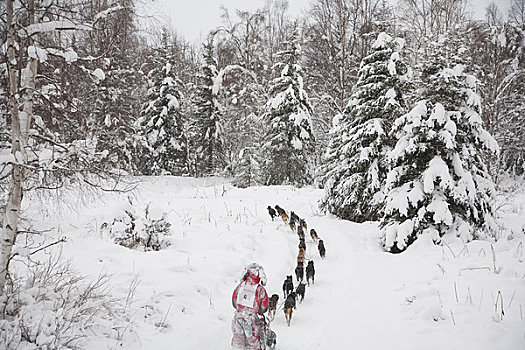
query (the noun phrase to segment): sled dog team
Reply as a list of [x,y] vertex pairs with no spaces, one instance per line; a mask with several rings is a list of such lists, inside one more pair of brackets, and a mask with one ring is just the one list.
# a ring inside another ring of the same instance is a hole
[[[240,282],[235,289],[232,296],[232,304],[236,311],[232,323],[233,338],[231,344],[233,348],[238,349],[265,350],[274,349],[276,344],[276,334],[270,328],[270,322],[275,317],[279,296],[274,293],[269,299],[265,288],[266,282],[266,276],[263,267],[256,263],[252,263],[245,268]],[[287,276],[283,285],[284,301],[284,311],[286,322],[289,327],[297,299],[303,301],[306,289],[306,284],[314,283],[315,270],[313,261],[309,259],[306,269],[306,283],[303,282],[305,273],[304,264],[307,260],[306,253],[305,233],[307,226],[305,220],[301,219],[292,211],[289,216],[283,209],[278,206],[274,209],[269,206],[268,211],[273,221],[278,214],[286,225],[299,235],[299,253],[297,257],[297,266],[295,270],[296,277],[299,284],[294,291],[293,279],[292,275]],[[313,241],[318,243],[318,248],[321,258],[325,257],[324,243],[319,238],[315,230],[311,228],[310,233]],[[269,319],[263,314],[268,311]]]
[[[306,267],[306,283],[304,283],[304,279],[305,271],[304,264],[306,260],[306,249],[305,232],[307,232],[307,224],[305,220],[300,218],[297,214],[291,211],[289,216],[280,206],[276,205],[275,209],[270,206],[266,207],[273,222],[275,217],[280,216],[285,225],[288,225],[292,231],[297,233],[299,240],[297,262],[297,266],[295,270],[296,279],[299,284],[294,291],[293,279],[292,275],[287,275],[283,284],[284,306],[283,308],[287,324],[289,327],[293,312],[296,308],[296,301],[302,302],[304,298],[307,284],[314,283],[315,269],[313,260],[309,260]],[[313,228],[309,230],[312,241],[318,244],[318,248],[321,258],[324,258],[326,253],[323,240],[319,239],[317,232]],[[279,298],[278,294],[273,294],[269,301],[269,317],[273,319],[277,310],[277,305]]]

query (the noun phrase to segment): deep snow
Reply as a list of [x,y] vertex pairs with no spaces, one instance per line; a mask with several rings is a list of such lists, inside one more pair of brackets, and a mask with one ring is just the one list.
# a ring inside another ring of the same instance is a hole
[[[63,258],[69,259],[80,272],[95,278],[102,272],[110,272],[114,296],[125,298],[134,280],[139,282],[132,305],[134,330],[122,343],[96,334],[90,336],[86,349],[229,349],[231,337],[230,323],[233,315],[231,296],[245,265],[255,261],[264,266],[268,280],[267,294],[279,294],[282,303],[282,284],[286,275],[293,275],[298,248],[298,238],[278,217],[272,222],[265,207],[278,204],[288,212],[293,209],[324,240],[327,252],[324,260],[320,258],[316,247],[307,233],[307,258],[315,260],[315,284],[307,287],[305,299],[294,312],[291,326],[287,327],[280,309],[271,327],[277,334],[278,350],[334,349],[445,349],[508,350],[525,348],[525,232],[525,195],[518,196],[506,206],[502,221],[508,227],[501,231],[501,239],[494,244],[496,274],[490,241],[477,241],[466,244],[450,236],[442,247],[420,239],[403,254],[395,255],[383,252],[379,244],[380,234],[376,223],[355,224],[320,213],[316,204],[324,191],[307,187],[299,189],[286,186],[235,188],[226,180],[217,178],[200,179],[169,177],[144,178],[133,195],[137,204],[144,206],[151,201],[152,216],[160,216],[164,211],[172,225],[172,246],[158,252],[133,251],[117,245],[99,228],[103,222],[112,220],[126,204],[128,194],[107,194],[79,199],[68,208],[58,209],[52,200],[45,202],[26,201],[32,205],[25,210],[33,216],[35,227],[53,228],[51,235],[69,237],[62,249]],[[494,308],[498,291],[503,295],[504,317],[499,319]]]

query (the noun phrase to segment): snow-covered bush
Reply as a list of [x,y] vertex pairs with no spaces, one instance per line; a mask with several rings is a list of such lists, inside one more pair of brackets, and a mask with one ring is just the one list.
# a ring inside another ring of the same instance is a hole
[[101,229],[108,232],[114,239],[116,243],[131,249],[144,249],[144,251],[158,251],[171,245],[170,238],[170,229],[171,225],[166,219],[164,212],[160,218],[152,218],[150,212],[150,207],[149,203],[145,208],[134,204],[132,198],[128,197],[129,206],[123,210],[123,212],[116,217],[110,222],[106,222],[102,224]]
[[91,282],[74,270],[69,263],[61,261],[59,257],[54,256],[45,262],[31,265],[26,276],[20,277],[13,277],[12,282],[7,284],[4,293],[0,298],[0,348],[21,350],[38,349],[81,349],[88,335],[95,334],[122,341],[123,330],[130,331],[130,318],[127,313],[126,302],[113,298],[107,284],[109,276],[103,275]]

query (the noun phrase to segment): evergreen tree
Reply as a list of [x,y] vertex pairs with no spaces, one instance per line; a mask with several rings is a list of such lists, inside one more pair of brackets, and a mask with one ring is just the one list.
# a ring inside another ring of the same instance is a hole
[[330,143],[319,171],[319,182],[326,189],[320,207],[341,218],[358,222],[379,219],[379,210],[383,195],[382,188],[388,169],[385,155],[392,143],[389,136],[389,131],[394,120],[405,112],[402,88],[406,85],[407,67],[399,55],[404,43],[401,39],[395,39],[385,33],[380,33],[369,55],[364,58],[360,67],[358,80],[343,115],[339,115],[331,132]]
[[279,62],[273,67],[280,70],[280,75],[271,81],[269,88],[270,99],[266,105],[266,110],[263,119],[268,130],[264,136],[262,150],[265,161],[262,166],[262,171],[265,182],[270,185],[285,184],[304,185],[310,183],[312,178],[310,169],[310,165],[315,141],[312,132],[311,122],[312,108],[309,102],[307,94],[304,89],[299,62],[301,55],[297,25],[285,44],[285,49],[277,54]]
[[142,109],[138,122],[142,139],[141,161],[138,168],[144,175],[158,175],[166,173],[173,175],[188,175],[188,159],[187,140],[184,130],[184,123],[181,111],[182,95],[180,91],[181,83],[175,73],[172,49],[168,32],[163,30],[161,46],[155,50],[153,62],[155,66],[149,74],[150,86],[147,100]]
[[262,120],[254,114],[252,113],[245,118],[246,122],[242,128],[252,135],[251,143],[243,148],[240,151],[233,170],[235,177],[234,184],[239,187],[247,187],[261,184],[261,166],[262,162],[261,155],[261,138]]
[[381,221],[384,248],[392,252],[401,252],[420,235],[427,234],[437,243],[445,233],[454,232],[467,241],[489,233],[493,223],[493,207],[491,203],[494,187],[483,158],[484,152],[497,151],[497,143],[484,129],[480,113],[480,97],[475,93],[477,80],[464,71],[466,61],[459,55],[465,53],[462,48],[457,47],[456,42],[447,40],[434,47],[429,59],[424,63],[421,75],[422,83],[421,99],[410,112],[398,118],[394,123],[393,132],[398,142],[390,154],[391,167],[386,184],[388,191],[385,201],[383,217]]
[[219,104],[217,98],[217,92],[214,88],[217,76],[217,64],[214,54],[213,38],[212,35],[204,45],[203,62],[200,72],[197,76],[197,84],[195,93],[193,97],[194,113],[192,124],[192,136],[193,142],[192,146],[195,165],[196,176],[211,175],[224,166],[223,147],[224,143],[222,131],[222,117]]
[[235,175],[234,185],[243,188],[259,184],[260,164],[260,160],[258,156],[258,150],[255,146],[243,148],[239,155],[239,160],[234,169]]

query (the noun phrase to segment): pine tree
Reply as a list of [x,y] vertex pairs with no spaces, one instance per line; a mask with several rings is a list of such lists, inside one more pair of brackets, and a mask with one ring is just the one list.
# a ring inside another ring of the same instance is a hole
[[318,181],[325,187],[325,194],[321,202],[321,207],[341,218],[358,222],[377,220],[382,199],[382,188],[388,169],[385,154],[393,143],[388,134],[393,121],[405,111],[402,88],[406,85],[407,66],[399,55],[404,43],[401,39],[395,39],[385,33],[380,33],[369,55],[364,58],[361,64],[356,85],[343,115],[337,116],[335,125],[332,129],[330,143],[320,168]]
[[304,185],[310,183],[312,179],[310,165],[312,157],[315,139],[312,133],[311,118],[313,111],[304,88],[299,62],[301,55],[297,25],[295,27],[287,42],[283,43],[286,49],[277,54],[279,61],[274,68],[280,70],[280,75],[271,81],[269,88],[270,98],[266,105],[266,109],[263,119],[267,129],[263,139],[262,153],[265,160],[261,168],[265,183],[270,185],[285,184]]
[[181,111],[181,105],[183,97],[180,91],[181,83],[174,70],[174,62],[169,34],[163,30],[161,46],[155,50],[154,59],[155,68],[149,73],[150,87],[147,100],[142,109],[138,122],[143,142],[143,146],[139,170],[146,175],[158,175],[167,173],[173,175],[188,175],[188,159],[187,140],[184,130],[184,123]]
[[497,142],[484,130],[480,112],[480,97],[475,93],[477,81],[473,76],[465,73],[465,59],[460,56],[465,52],[451,40],[446,40],[435,46],[429,59],[424,63],[421,75],[422,83],[421,99],[410,112],[398,118],[394,123],[393,132],[398,142],[390,154],[391,167],[386,184],[388,191],[385,201],[383,217],[381,221],[384,248],[392,252],[401,252],[422,234],[428,234],[437,243],[445,233],[454,232],[467,241],[489,233],[493,223],[493,207],[491,203],[494,187],[483,158],[485,152],[497,151]]
[[224,167],[223,147],[224,143],[222,131],[222,116],[219,103],[217,99],[217,93],[214,88],[218,72],[217,69],[217,64],[214,54],[213,37],[211,36],[204,45],[203,62],[200,73],[196,76],[198,81],[195,93],[192,99],[195,109],[192,124],[192,135],[193,142],[192,146],[193,154],[197,176],[211,175]]

